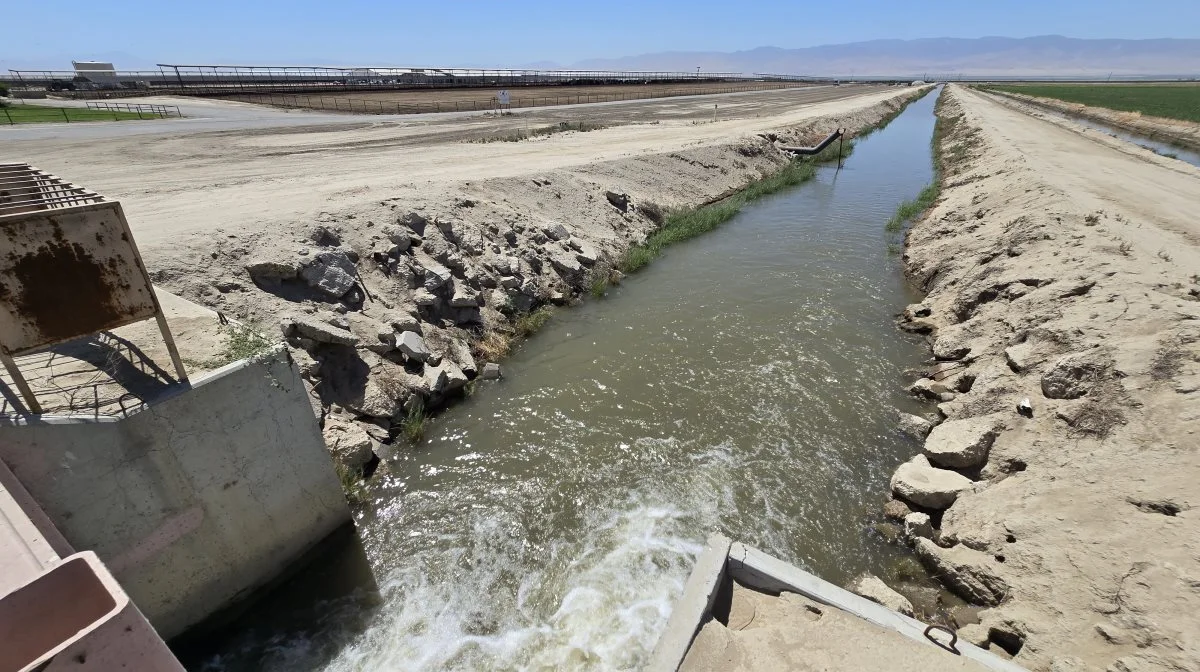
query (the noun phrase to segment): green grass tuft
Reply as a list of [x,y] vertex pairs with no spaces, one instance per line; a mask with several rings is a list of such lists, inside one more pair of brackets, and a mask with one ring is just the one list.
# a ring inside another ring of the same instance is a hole
[[418,399],[412,406],[401,421],[399,435],[404,437],[409,443],[414,445],[420,442],[424,436],[427,417],[425,413],[423,402]]
[[369,490],[359,473],[335,460],[333,464],[347,502],[353,505],[365,503],[369,496]]
[[521,315],[516,318],[514,322],[514,328],[517,336],[521,338],[527,338],[542,328],[549,320],[553,314],[553,309],[548,306],[541,306],[532,311]]

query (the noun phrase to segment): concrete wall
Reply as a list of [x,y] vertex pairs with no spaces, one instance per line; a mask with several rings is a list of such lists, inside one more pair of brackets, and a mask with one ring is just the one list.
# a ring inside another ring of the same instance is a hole
[[75,549],[95,551],[164,638],[170,638],[266,582],[351,517],[296,368],[284,349],[255,362],[238,362],[217,371],[125,418],[0,418],[0,456]]

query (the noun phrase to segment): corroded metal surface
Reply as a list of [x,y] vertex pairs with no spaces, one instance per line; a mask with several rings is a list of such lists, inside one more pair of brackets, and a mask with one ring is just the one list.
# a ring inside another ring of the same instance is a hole
[[155,316],[157,308],[151,288],[117,202],[107,202],[60,210],[47,210],[0,218],[0,345],[7,353],[18,353]]

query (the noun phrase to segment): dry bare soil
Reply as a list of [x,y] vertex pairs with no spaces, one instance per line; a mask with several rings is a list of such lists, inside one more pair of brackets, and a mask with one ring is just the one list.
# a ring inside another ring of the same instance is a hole
[[[925,443],[926,458],[970,478],[961,488],[953,477],[942,479],[958,496],[943,514],[933,540],[914,540],[922,560],[954,590],[989,608],[960,634],[1037,670],[1200,670],[1200,401],[1200,170],[1106,136],[1086,133],[1067,120],[1035,119],[1004,98],[950,85],[940,115],[951,130],[940,146],[947,165],[942,200],[909,233],[904,257],[908,274],[928,294],[923,303],[905,310],[904,327],[930,333],[936,364],[914,390],[937,401],[942,420]],[[1031,412],[1018,413],[1022,399],[1029,399]],[[940,478],[952,470],[925,472]]]

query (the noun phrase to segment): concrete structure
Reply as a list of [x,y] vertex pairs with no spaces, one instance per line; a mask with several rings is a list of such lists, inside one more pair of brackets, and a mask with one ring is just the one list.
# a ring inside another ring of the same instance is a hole
[[74,553],[14,475],[0,462],[0,643],[0,670],[98,672],[121,669],[173,672],[183,669],[162,640],[93,552]]
[[198,379],[192,387],[173,386],[139,410],[122,417],[0,416],[0,460],[7,464],[73,548],[95,550],[161,634],[168,639],[265,583],[351,518],[298,372],[282,347],[258,359],[239,361]]

